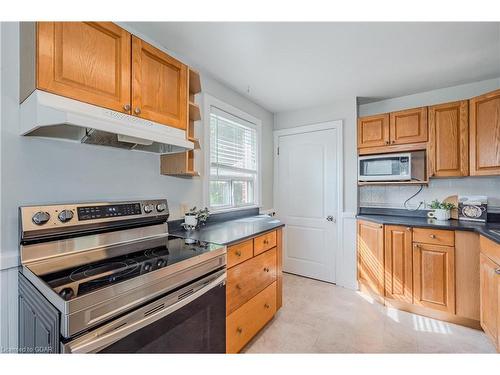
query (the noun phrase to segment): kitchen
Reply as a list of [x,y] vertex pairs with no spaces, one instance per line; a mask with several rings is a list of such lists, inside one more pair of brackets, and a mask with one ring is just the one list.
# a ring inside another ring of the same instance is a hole
[[[1,22],[1,68],[2,162],[1,344],[3,353],[363,353],[497,353],[500,349],[499,271],[500,265],[500,28],[499,22],[434,24],[301,23],[55,22]],[[399,45],[397,61],[403,68],[393,76],[387,66],[391,59],[380,53],[368,79],[358,51],[377,52],[419,36],[416,55]],[[261,51],[278,51],[253,58],[269,67],[259,73],[249,68],[256,62],[244,55],[249,45],[262,42]],[[309,91],[334,62],[338,48],[343,48],[347,61],[339,60],[339,72],[325,78],[325,88]],[[284,35],[292,35],[300,46],[317,36],[307,55],[290,62],[295,47]],[[326,52],[322,50],[325,35],[341,35]],[[356,79],[344,78],[345,63],[360,73]],[[432,63],[424,64],[439,46],[446,46]],[[331,85],[344,85],[345,93],[331,95]],[[317,59],[314,72],[303,69],[308,59]],[[301,72],[297,82],[289,79],[290,72]],[[455,69],[445,69],[462,55]],[[240,57],[228,55],[233,47]]]

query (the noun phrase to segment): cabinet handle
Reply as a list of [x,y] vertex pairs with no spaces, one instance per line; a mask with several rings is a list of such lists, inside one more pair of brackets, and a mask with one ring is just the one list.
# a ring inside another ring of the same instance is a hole
[[134,111],[135,114],[138,115],[141,113],[141,109],[138,107],[136,107]]
[[499,275],[500,275],[500,268],[497,268],[495,271],[496,274]]
[[267,245],[269,242],[267,239],[264,239],[263,243]]
[[390,143],[394,144],[395,142],[395,140],[391,140],[393,141]]
[[415,249],[418,249],[422,246],[420,244],[416,244],[414,245]]
[[238,257],[241,256],[241,251],[237,250],[235,253]]
[[413,229],[411,227],[407,227],[406,229],[407,231],[411,231]]
[[391,142],[387,141],[385,143],[386,145],[390,145],[388,144]]
[[238,284],[236,284],[236,289],[241,290],[241,286]]
[[238,334],[241,334],[243,331],[244,330],[240,327],[236,327],[238,328],[236,330]]
[[270,307],[270,305],[266,303],[265,302],[264,307],[267,309],[271,308]]
[[128,112],[129,110],[130,112],[131,106],[130,104],[129,104],[125,104],[123,107],[124,110]]
[[269,272],[271,270],[269,268],[265,267],[264,270],[265,272]]
[[434,234],[430,234],[429,237],[433,239],[437,238],[436,237]]

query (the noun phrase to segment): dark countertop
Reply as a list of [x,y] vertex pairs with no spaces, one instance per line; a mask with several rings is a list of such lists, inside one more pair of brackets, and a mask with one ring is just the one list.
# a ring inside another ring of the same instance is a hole
[[255,216],[250,216],[228,221],[214,223],[210,223],[199,229],[193,231],[175,230],[169,234],[180,236],[186,238],[191,238],[202,241],[216,243],[224,245],[228,245],[257,235],[284,226],[284,224],[275,218],[265,215],[259,215]]
[[383,224],[428,228],[455,230],[474,231],[500,244],[500,236],[490,231],[492,229],[500,230],[500,223],[481,223],[462,221],[452,219],[445,221],[441,221],[424,217],[390,215],[364,214],[360,214],[356,216],[358,219],[370,221]]

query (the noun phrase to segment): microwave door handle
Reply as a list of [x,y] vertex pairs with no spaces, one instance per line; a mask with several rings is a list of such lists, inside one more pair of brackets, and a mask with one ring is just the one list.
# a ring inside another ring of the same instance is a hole
[[[65,344],[61,344],[62,353],[91,353],[96,352],[116,342],[134,332],[160,319],[169,315],[193,301],[217,286],[225,282],[226,278],[225,273],[188,296],[168,306],[162,308],[155,312],[134,321],[127,322],[106,333],[106,326],[100,328]],[[159,300],[154,303],[157,304]],[[105,332],[101,334],[98,332]]]

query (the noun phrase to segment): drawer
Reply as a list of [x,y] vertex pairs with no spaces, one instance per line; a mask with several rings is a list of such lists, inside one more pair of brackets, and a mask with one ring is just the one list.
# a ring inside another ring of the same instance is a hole
[[226,353],[238,353],[274,315],[276,311],[276,282],[274,282],[235,311],[226,318]]
[[419,228],[413,228],[413,242],[428,244],[440,245],[447,246],[454,246],[454,231],[446,230],[442,230]]
[[500,244],[498,244],[494,242],[483,236],[480,236],[480,252],[482,253],[499,265],[500,265]]
[[229,246],[227,250],[227,267],[229,268],[234,266],[240,263],[253,257],[253,240],[252,239],[233,245]]
[[276,270],[276,250],[275,248],[237,265],[227,271],[226,298],[226,313],[228,315],[260,292],[276,280],[277,273]]
[[277,238],[276,231],[272,231],[259,236],[254,238],[254,255],[257,255],[276,246],[277,242]]

